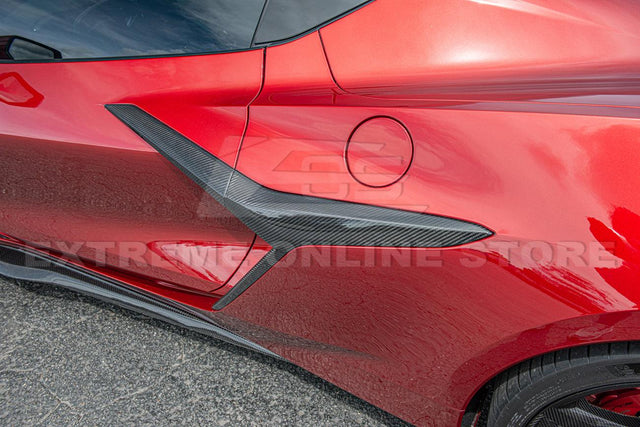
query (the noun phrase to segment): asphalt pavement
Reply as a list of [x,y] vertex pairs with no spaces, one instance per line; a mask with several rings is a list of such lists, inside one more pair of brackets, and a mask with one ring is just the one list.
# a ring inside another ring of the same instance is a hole
[[104,303],[89,297],[48,285],[18,282],[0,277],[0,425],[12,426],[27,425],[180,425],[247,426],[251,425],[328,426],[407,426],[398,419],[295,366]]

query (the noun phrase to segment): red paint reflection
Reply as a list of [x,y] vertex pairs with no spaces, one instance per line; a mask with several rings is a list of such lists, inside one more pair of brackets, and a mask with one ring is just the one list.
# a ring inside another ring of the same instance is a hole
[[44,96],[27,83],[22,76],[15,72],[6,73],[0,74],[0,101],[13,106],[34,108],[40,105],[44,98]]

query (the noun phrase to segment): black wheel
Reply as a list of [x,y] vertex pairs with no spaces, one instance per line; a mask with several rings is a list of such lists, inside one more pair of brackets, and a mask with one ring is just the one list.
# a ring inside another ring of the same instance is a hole
[[500,375],[495,383],[487,420],[487,427],[525,427],[593,427],[640,426],[640,342],[585,346],[560,351],[535,358],[512,368]]

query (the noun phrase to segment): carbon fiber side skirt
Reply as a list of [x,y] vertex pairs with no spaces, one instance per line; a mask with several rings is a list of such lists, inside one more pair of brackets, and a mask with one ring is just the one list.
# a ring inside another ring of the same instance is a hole
[[281,357],[262,347],[215,324],[207,317],[181,304],[174,303],[110,278],[105,277],[93,272],[42,253],[7,244],[0,244],[0,274],[14,279],[55,285],[83,293],[182,327],[246,348],[280,359]]

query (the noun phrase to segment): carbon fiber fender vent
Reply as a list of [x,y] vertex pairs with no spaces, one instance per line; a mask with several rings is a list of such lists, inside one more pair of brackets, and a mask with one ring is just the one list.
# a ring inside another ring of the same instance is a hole
[[214,309],[220,310],[240,295],[292,249],[306,245],[337,246],[396,247],[424,247],[439,248],[463,245],[489,237],[494,233],[481,225],[446,217],[288,193],[281,192],[264,187],[226,164],[187,138],[136,106],[128,104],[110,104],[106,108],[230,211],[273,248],[231,291],[215,304]]

